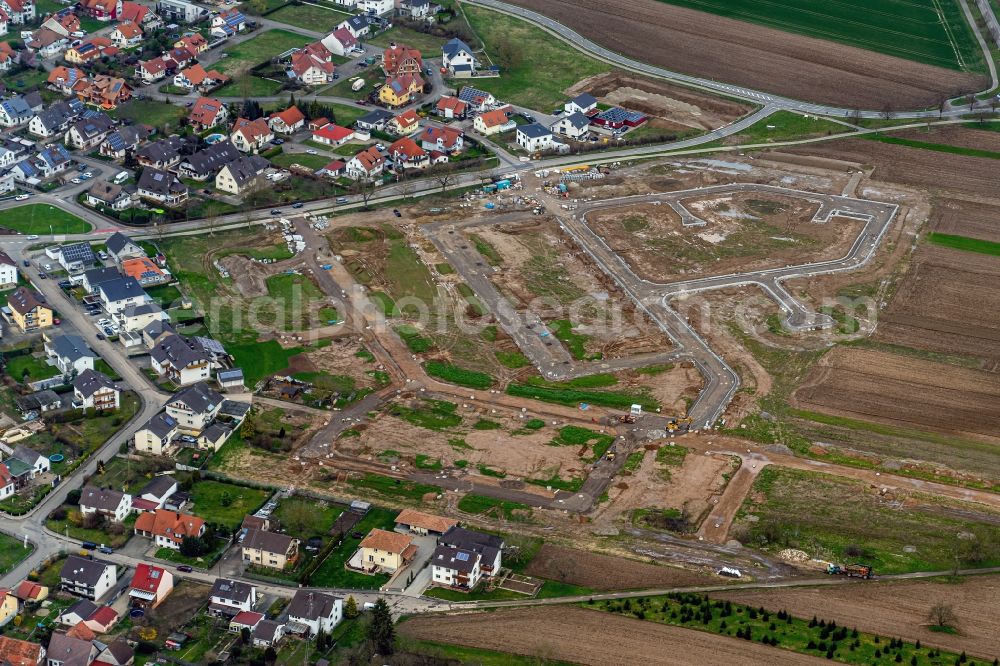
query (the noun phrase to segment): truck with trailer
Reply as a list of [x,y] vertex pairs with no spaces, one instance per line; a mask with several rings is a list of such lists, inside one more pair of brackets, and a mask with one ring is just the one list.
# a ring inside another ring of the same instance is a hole
[[850,577],[856,577],[870,579],[873,577],[873,569],[870,565],[858,564],[840,565],[829,563],[827,567],[827,574],[832,575],[838,575]]

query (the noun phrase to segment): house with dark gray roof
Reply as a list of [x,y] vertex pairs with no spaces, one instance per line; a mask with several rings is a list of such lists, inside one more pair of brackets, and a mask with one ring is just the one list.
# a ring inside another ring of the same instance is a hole
[[149,351],[153,368],[159,375],[167,378],[178,386],[187,386],[210,379],[212,362],[211,356],[203,351],[196,349],[184,338],[178,335],[166,335]]
[[501,558],[504,542],[502,538],[496,535],[471,530],[458,526],[453,526],[438,539],[439,545],[461,550],[470,551],[478,554],[483,558],[480,566],[483,574],[488,576],[493,575],[499,571],[501,564]]
[[62,406],[62,398],[50,388],[27,395],[15,398],[15,403],[22,415],[26,415],[32,412],[43,413],[58,409]]
[[184,153],[188,148],[188,143],[179,137],[172,136],[151,143],[141,148],[136,151],[136,158],[140,165],[153,168],[164,169],[174,166],[180,162]]
[[181,430],[196,434],[200,434],[218,415],[224,401],[223,397],[203,382],[198,382],[179,391],[166,403],[166,413],[176,419]]
[[108,253],[116,263],[121,264],[125,259],[146,257],[147,255],[140,245],[123,233],[117,231],[107,238],[105,245]]
[[240,391],[244,390],[244,375],[241,368],[229,368],[231,369],[217,370],[215,378],[221,389]]
[[221,141],[195,153],[182,161],[177,172],[182,176],[202,181],[207,179],[215,174],[226,165],[241,158],[241,152],[229,141]]
[[123,187],[117,184],[106,181],[94,181],[90,188],[87,190],[86,199],[87,204],[94,207],[98,207],[102,206],[114,210],[124,210],[132,206],[132,197]]
[[120,312],[130,305],[138,305],[148,303],[152,300],[134,277],[120,277],[114,280],[104,281],[97,285],[97,292],[103,307],[109,314],[114,315]]
[[59,369],[62,374],[69,375],[82,373],[88,369],[93,370],[98,355],[91,350],[85,340],[77,335],[45,336],[44,348],[47,356],[55,367]]
[[51,635],[46,653],[47,664],[54,666],[89,666],[94,660],[98,653],[98,649],[92,642],[67,633],[56,632]]
[[110,132],[100,145],[99,151],[102,156],[117,160],[122,160],[131,152],[135,152],[139,147],[151,134],[151,130],[143,125],[127,125]]
[[96,601],[102,598],[117,582],[117,573],[115,564],[94,559],[82,557],[78,555],[69,555],[63,565],[60,572],[60,589],[82,597]]
[[120,404],[120,391],[112,380],[102,373],[91,369],[83,371],[73,382],[75,406],[85,409],[94,409],[100,411],[118,409]]
[[251,633],[253,645],[258,648],[263,648],[272,647],[278,644],[284,635],[285,625],[277,621],[266,619],[261,619],[254,627]]
[[92,268],[84,272],[81,284],[88,293],[92,294],[96,292],[99,284],[122,278],[117,269],[109,267]]
[[151,167],[145,167],[142,172],[137,183],[137,189],[139,197],[168,206],[177,206],[188,199],[188,189],[177,176],[172,173]]
[[564,104],[564,113],[569,114],[578,113],[589,114],[597,109],[598,101],[593,95],[587,92],[583,92]]
[[116,490],[100,488],[92,486],[87,486],[82,489],[79,505],[83,515],[88,515],[96,513],[104,516],[113,522],[123,522],[131,511],[131,495]]
[[162,508],[167,501],[178,489],[178,484],[175,478],[168,474],[161,474],[150,480],[137,494],[134,503],[139,501],[150,502],[157,508]]
[[142,426],[136,432],[133,438],[135,449],[138,451],[155,455],[164,455],[170,450],[179,432],[179,425],[176,419],[168,414],[162,412],[153,416]]
[[242,611],[252,611],[257,602],[257,591],[255,586],[248,583],[222,578],[217,578],[214,583],[210,595],[208,610],[210,614],[218,616],[232,617]]
[[215,178],[215,185],[218,190],[239,196],[251,189],[256,184],[260,183],[260,176],[269,168],[270,164],[267,159],[258,155],[248,155],[229,162],[218,171]]
[[339,624],[342,618],[342,612],[343,598],[321,592],[299,589],[296,593],[289,605],[287,611],[289,623],[299,624],[308,628],[308,636],[312,637],[321,632],[328,633]]
[[63,246],[60,251],[59,258],[60,263],[69,273],[76,273],[92,267],[96,262],[96,258],[89,243],[82,242]]
[[249,529],[241,544],[243,561],[252,565],[281,570],[296,560],[298,556],[298,540],[287,535],[256,529]]
[[82,119],[72,124],[67,131],[65,138],[66,145],[77,150],[90,150],[100,145],[115,127],[111,118],[104,114],[96,114]]

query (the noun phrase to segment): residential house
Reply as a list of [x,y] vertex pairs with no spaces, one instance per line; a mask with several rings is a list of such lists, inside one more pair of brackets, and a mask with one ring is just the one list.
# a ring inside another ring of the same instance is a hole
[[44,109],[30,120],[28,127],[28,133],[41,138],[48,138],[53,137],[63,132],[69,127],[71,122],[81,114],[83,110],[82,104],[76,100],[57,102]]
[[96,262],[96,258],[90,245],[87,241],[63,246],[58,249],[58,260],[61,266],[66,270],[72,273],[76,273],[81,272],[93,266]]
[[358,9],[372,16],[380,16],[387,15],[393,12],[395,5],[394,0],[359,0],[357,4]]
[[415,110],[410,109],[395,116],[387,125],[387,130],[392,133],[401,136],[409,135],[418,131],[420,127],[419,123],[420,119]]
[[308,636],[313,637],[321,633],[329,634],[341,621],[343,617],[343,598],[320,592],[300,589],[295,594],[287,609],[289,623],[298,623],[308,628]]
[[169,273],[166,273],[147,257],[132,259],[127,259],[122,264],[122,271],[125,276],[135,278],[142,287],[161,284],[170,280]]
[[132,277],[122,277],[115,280],[102,282],[98,285],[97,294],[105,311],[113,316],[130,305],[137,305],[147,303],[152,300],[146,293],[136,279]]
[[347,163],[343,160],[339,159],[331,162],[320,169],[316,173],[317,175],[335,179],[340,177],[346,175],[346,167]]
[[98,285],[104,282],[119,279],[121,276],[117,269],[110,267],[100,267],[90,269],[84,272],[80,281],[81,285],[88,294],[96,293]]
[[406,105],[413,101],[414,96],[422,92],[424,84],[422,77],[418,74],[407,74],[390,78],[379,90],[379,101],[390,107],[398,107]]
[[4,626],[12,620],[17,615],[19,608],[19,603],[17,597],[13,594],[11,590],[4,588],[0,588],[0,627]]
[[217,190],[239,196],[252,191],[261,183],[261,177],[270,165],[268,160],[258,155],[249,155],[240,157],[224,166],[216,175],[215,186]]
[[190,90],[197,89],[203,91],[207,91],[230,80],[228,76],[215,70],[206,71],[202,65],[195,63],[175,75],[173,81],[173,85]]
[[274,139],[274,135],[266,120],[262,118],[251,120],[239,118],[234,124],[232,133],[230,137],[232,143],[239,151],[247,153],[257,153],[269,142]]
[[219,413],[224,401],[223,397],[203,382],[198,382],[179,391],[165,404],[166,413],[177,421],[179,430],[196,434],[200,433],[213,422]]
[[120,405],[120,391],[112,380],[102,373],[88,368],[76,377],[73,382],[75,402],[85,409],[94,409],[98,411],[113,410],[118,409]]
[[392,113],[383,109],[375,109],[358,118],[355,122],[355,127],[365,130],[382,130],[386,125],[394,116]]
[[[22,606],[30,602],[39,604],[49,597],[49,588],[40,584],[26,579],[20,582],[13,592],[14,596],[21,602]],[[0,654],[0,659],[2,659],[2,654]]]
[[325,48],[333,54],[343,57],[355,49],[359,47],[359,42],[356,36],[349,30],[345,27],[339,27],[322,39],[321,42]]
[[[153,322],[169,321],[168,316],[156,302],[149,302],[142,304],[127,306],[116,314],[114,320],[123,331],[140,331]],[[126,259],[125,262],[140,261],[142,260]]]
[[[161,340],[150,350],[151,364],[157,374],[168,379],[178,386],[191,386],[195,390],[191,397],[201,391],[201,387],[207,389],[205,385],[196,383],[209,379],[211,375],[211,359],[209,355],[192,347],[186,339],[176,335],[168,335]],[[180,420],[184,426],[193,426],[189,429],[200,431],[208,422],[196,422],[187,423],[183,420],[188,416],[185,412]],[[198,404],[209,404],[199,399]],[[220,400],[211,404],[221,403],[221,395]],[[214,397],[207,394],[209,399]]]
[[69,43],[68,37],[48,28],[43,27],[34,31],[29,39],[25,40],[24,45],[26,49],[36,52],[40,58],[47,59],[56,57],[68,47]]
[[62,400],[58,394],[51,390],[48,389],[39,391],[24,396],[20,396],[15,399],[15,403],[22,415],[26,416],[31,412],[44,413],[58,409],[62,406]]
[[[404,534],[378,529],[372,529],[361,542],[359,547],[360,559],[360,569],[370,572],[381,571],[392,573],[401,568],[411,561],[417,552],[417,547],[413,542],[412,538]],[[352,564],[359,558],[356,556],[351,559]]]
[[12,666],[42,666],[45,662],[46,651],[42,644],[0,635],[0,663]]
[[135,70],[135,76],[145,84],[151,84],[162,79],[167,75],[168,62],[162,55],[148,60],[137,63]]
[[146,167],[142,172],[137,183],[137,191],[140,198],[169,206],[177,206],[188,199],[188,187],[182,183],[176,175],[159,169]]
[[124,521],[131,511],[131,495],[112,489],[104,489],[86,485],[82,490],[79,504],[82,515],[98,514],[102,515],[112,522],[120,523]]
[[33,163],[36,170],[42,178],[49,178],[65,171],[69,169],[73,158],[62,144],[51,144],[39,152]]
[[84,339],[77,335],[63,335],[51,337],[45,336],[44,348],[47,356],[63,375],[75,375],[81,373],[85,370],[93,370],[95,361],[98,357],[89,347]]
[[292,54],[286,74],[291,78],[307,86],[325,85],[334,82],[335,65],[331,61],[326,59],[314,52],[303,49]]
[[[17,54],[8,42],[0,42],[0,72],[7,72],[12,68],[19,57]],[[0,34],[5,34],[5,32],[0,25]],[[0,22],[5,25],[5,22],[1,21]]]
[[[131,608],[155,608],[163,602],[173,589],[173,575],[166,569],[144,563],[138,563],[129,588],[129,600]],[[139,519],[151,514],[142,514]]]
[[149,137],[153,129],[145,125],[125,125],[111,132],[100,146],[99,151],[102,156],[117,160],[124,160],[129,153],[134,154],[142,143]]
[[228,627],[229,633],[240,634],[244,628],[252,632],[260,622],[264,620],[264,614],[252,611],[241,611],[231,617]]
[[136,158],[140,165],[161,170],[168,169],[176,165],[181,161],[183,153],[186,149],[188,144],[178,136],[172,136],[149,144],[139,149],[136,153]]
[[153,321],[142,329],[143,342],[147,348],[151,350],[169,337],[177,334],[175,330],[168,321],[162,320],[157,321]]
[[16,492],[17,488],[15,481],[14,476],[10,470],[9,466],[5,463],[0,462],[0,500],[6,499],[10,497]]
[[208,610],[209,614],[219,616],[234,617],[241,612],[251,612],[257,603],[257,588],[251,584],[223,578],[216,578],[210,596]]
[[160,0],[157,6],[157,13],[167,21],[181,23],[193,23],[201,19],[206,11],[198,6],[183,0]]
[[189,116],[189,122],[198,132],[223,124],[228,118],[228,111],[225,105],[221,101],[211,98],[201,97],[194,104],[191,109]]
[[24,464],[30,471],[30,477],[32,479],[40,474],[51,472],[51,462],[49,458],[24,445],[17,445],[13,450],[9,459],[17,460]]
[[80,599],[62,612],[57,618],[57,622],[68,627],[75,627],[82,623],[86,628],[95,633],[106,633],[112,629],[119,619],[118,613],[109,606],[96,603],[88,599]]
[[171,447],[173,441],[179,433],[177,420],[165,413],[158,413],[152,417],[141,427],[137,430],[134,436],[134,445],[136,450],[157,455],[164,455]]
[[356,15],[345,20],[336,26],[337,29],[345,29],[356,39],[370,35],[370,28],[371,22],[367,16],[363,15]]
[[[131,666],[134,662],[134,651],[123,638],[119,638],[106,645],[104,649],[98,656],[98,660],[102,666]],[[126,1],[126,4],[131,4]]]
[[475,88],[471,86],[464,86],[459,90],[458,97],[469,105],[471,111],[479,113],[493,109],[497,105],[497,101],[492,94]]
[[460,39],[454,38],[442,45],[442,67],[447,68],[452,76],[471,76],[479,66],[479,61],[475,56],[472,49],[464,42]]
[[273,620],[261,619],[254,627],[251,633],[252,642],[254,647],[261,648],[273,647],[277,645],[284,636],[286,625]]
[[432,20],[434,14],[440,11],[440,7],[429,0],[399,0],[396,10],[399,15],[414,20]]
[[305,126],[305,116],[295,105],[281,112],[273,113],[268,119],[268,125],[275,133],[282,134],[292,134]]
[[395,519],[397,529],[406,530],[422,536],[433,535],[443,535],[458,524],[457,520],[426,513],[411,509],[404,509]]
[[528,152],[536,152],[548,150],[555,148],[557,144],[551,131],[544,126],[538,123],[533,123],[518,126],[516,132],[516,144]]
[[426,126],[418,137],[422,148],[428,151],[438,151],[447,154],[454,154],[459,152],[463,149],[464,143],[464,136],[462,131],[451,127],[446,127]]
[[0,0],[0,6],[8,17],[10,23],[15,25],[26,24],[32,22],[36,15],[36,9],[34,0]]
[[241,368],[231,368],[224,370],[219,370],[216,374],[216,381],[221,389],[228,390],[232,390],[240,393],[244,387],[244,375]]
[[123,21],[116,26],[110,34],[110,38],[113,45],[119,49],[128,49],[139,45],[143,39],[143,32],[141,28],[137,23],[130,21]]
[[481,577],[480,563],[481,559],[479,553],[449,547],[444,545],[440,545],[435,548],[431,558],[431,582],[438,585],[451,587],[466,591],[470,591],[478,585]]
[[84,14],[91,17],[105,22],[118,19],[121,12],[122,0],[81,0],[77,5],[78,10]]
[[108,237],[105,243],[105,247],[107,252],[114,261],[120,265],[126,259],[145,257],[146,253],[141,246],[126,235],[119,231],[117,231]]
[[403,137],[392,143],[387,150],[389,157],[393,164],[393,170],[397,173],[406,169],[422,169],[427,168],[430,164],[429,154],[423,149],[412,139],[408,137]]
[[385,157],[373,146],[361,151],[348,161],[346,167],[346,173],[347,177],[356,180],[369,180],[373,179],[383,172],[385,164]]
[[70,632],[56,632],[51,635],[46,652],[46,666],[90,666],[97,656],[98,650],[93,643],[94,634],[88,630],[80,637],[78,631],[71,630]]
[[168,474],[162,474],[152,478],[136,495],[133,500],[133,509],[139,512],[153,512],[164,507],[167,502],[178,490],[178,485],[176,480]]
[[211,25],[211,36],[221,38],[230,37],[238,33],[242,32],[246,29],[247,21],[245,17],[239,9],[235,8],[218,13],[212,18]]
[[145,30],[150,30],[158,27],[163,23],[160,19],[148,6],[129,0],[124,0],[119,15],[119,21],[130,21],[140,26]]
[[18,279],[18,273],[17,262],[4,252],[0,252],[0,289],[8,289],[16,286]]
[[117,48],[113,46],[110,38],[94,36],[87,39],[66,49],[64,56],[65,61],[72,64],[83,65],[96,61],[104,57],[111,57],[115,56],[120,52]]
[[67,557],[60,571],[60,589],[82,597],[96,601],[100,599],[115,586],[117,579],[116,566],[112,563],[72,554]]
[[0,102],[0,126],[7,127],[14,127],[29,122],[35,113],[28,101],[22,96],[17,96],[1,101]]
[[196,56],[208,50],[209,46],[207,39],[199,33],[194,32],[183,36],[179,40],[174,43],[174,48],[179,48],[186,49]]
[[385,49],[383,53],[382,68],[387,77],[394,77],[406,75],[421,75],[423,68],[421,51],[403,44],[390,43],[389,47]]
[[103,114],[96,114],[78,121],[70,126],[65,137],[66,145],[77,150],[88,151],[100,145],[114,128],[113,119]]
[[94,207],[104,207],[118,211],[128,209],[132,204],[132,199],[122,186],[112,183],[104,181],[95,181],[87,191],[86,198],[87,204]]
[[23,333],[52,326],[52,310],[47,304],[44,298],[40,293],[25,287],[19,287],[8,296],[8,305],[14,322]]
[[284,534],[280,534],[257,529],[250,529],[246,534],[241,544],[243,561],[253,565],[280,570],[295,562],[298,556],[298,540]]
[[229,141],[220,141],[204,149],[198,151],[181,162],[177,172],[182,176],[200,181],[204,181],[215,175],[224,166],[238,159],[242,156],[236,147]]
[[490,136],[514,129],[517,125],[515,121],[509,118],[507,114],[501,110],[493,110],[478,114],[474,119],[473,127],[476,131],[485,136]]
[[592,114],[597,108],[598,102],[596,98],[589,93],[585,92],[580,94],[564,104],[564,113],[568,115],[579,113],[586,115]]
[[354,137],[354,130],[339,126],[332,123],[329,123],[324,126],[312,132],[312,140],[319,143],[336,147],[340,146],[346,143]]
[[447,119],[463,119],[467,117],[468,111],[468,104],[457,97],[445,95],[441,97],[436,106],[436,112],[441,116]]
[[134,534],[148,538],[152,538],[157,547],[179,550],[185,538],[200,538],[205,534],[206,528],[205,521],[199,517],[159,508],[154,510],[141,513],[136,520],[134,528]]
[[68,67],[61,65],[52,69],[47,79],[47,84],[61,93],[65,95],[69,95],[77,83],[86,79],[88,75],[82,70],[75,67]]
[[550,129],[554,132],[575,140],[579,140],[585,137],[590,131],[590,118],[579,111],[575,111],[568,115],[564,115],[551,125]]
[[491,576],[498,574],[502,563],[501,559],[504,542],[502,538],[496,535],[470,530],[457,526],[453,526],[439,538],[438,544],[444,546],[476,553],[481,557],[479,565],[482,575]]

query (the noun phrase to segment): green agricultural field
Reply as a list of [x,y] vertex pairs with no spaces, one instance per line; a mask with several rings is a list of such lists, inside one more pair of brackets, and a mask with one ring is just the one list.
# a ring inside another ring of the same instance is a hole
[[881,135],[868,135],[863,138],[890,144],[920,149],[972,157],[978,157],[992,159],[1000,159],[1000,152],[952,145],[927,142],[917,140]]
[[268,15],[267,19],[306,29],[322,32],[331,32],[336,25],[352,15],[325,5],[313,4],[307,4],[294,5],[290,4]]
[[450,383],[469,388],[484,390],[493,385],[494,379],[488,374],[463,368],[442,361],[428,361],[425,365],[425,370],[429,375]]
[[191,492],[194,505],[193,513],[203,518],[208,522],[216,523],[230,528],[238,526],[247,514],[251,514],[261,507],[270,495],[267,491],[223,482],[206,480],[195,483],[192,487]]
[[908,498],[906,511],[896,509],[891,498],[884,498],[862,482],[820,473],[768,467],[761,471],[737,517],[733,533],[745,543],[771,551],[792,548],[804,550],[812,557],[842,563],[862,562],[873,566],[876,574],[950,570],[957,563],[963,567],[988,567],[1000,564],[1000,522],[997,515],[978,505],[945,501],[939,498],[916,494]]
[[[511,103],[537,109],[550,109],[565,101],[564,90],[585,78],[611,70],[607,64],[588,57],[560,40],[553,38],[541,29],[515,18],[478,7],[464,5],[463,10],[476,34],[485,42],[487,51],[495,63],[502,67],[500,78],[476,79],[476,87],[492,93],[498,98]],[[514,62],[506,63],[498,57],[497,44],[509,43],[517,56]]]
[[951,0],[914,0],[907,2],[892,0],[842,0],[838,2],[817,3],[810,0],[660,0],[670,4],[771,27],[776,29],[840,43],[946,68],[978,71],[983,65],[981,53],[958,2]]
[[927,239],[930,243],[964,251],[990,255],[991,256],[1000,256],[1000,243],[986,240],[956,235],[933,232],[928,235]]
[[86,233],[91,230],[91,225],[80,218],[63,210],[47,204],[28,204],[5,210],[0,218],[0,226],[24,234],[46,235],[50,234],[75,234]]

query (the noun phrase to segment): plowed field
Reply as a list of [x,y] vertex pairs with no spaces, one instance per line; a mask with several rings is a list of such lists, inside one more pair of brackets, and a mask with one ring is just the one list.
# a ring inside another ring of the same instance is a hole
[[936,104],[941,96],[985,88],[985,77],[951,71],[822,40],[802,36],[650,0],[623,0],[614,4],[594,0],[512,0],[516,3],[549,16],[603,45],[633,58],[680,72],[760,89],[800,99],[849,107],[880,109],[887,105],[909,108]]
[[[992,659],[1000,656],[996,635],[997,627],[995,612],[996,601],[1000,596],[1000,578],[991,576],[964,579],[960,584],[930,581],[891,583],[867,583],[847,586],[778,590],[753,590],[713,593],[712,597],[769,609],[773,611],[783,609],[798,617],[817,617],[863,631],[915,641],[949,650],[958,653],[965,651],[971,656]],[[958,618],[959,635],[933,632],[927,628],[927,617],[931,606],[938,603],[951,604]]]
[[1000,242],[1000,206],[996,206],[953,199],[939,198],[934,203],[931,220],[933,230],[942,233],[967,236],[996,242]]
[[[876,336],[879,340],[937,352],[966,354],[996,361],[1000,359],[1000,291],[996,287],[1000,278],[1000,258],[927,245],[920,249],[910,270],[886,311],[880,316]],[[947,223],[950,230],[945,232],[982,236],[972,232],[989,223],[989,219],[957,215]],[[989,375],[992,385],[997,385],[996,375]],[[999,218],[992,218],[995,225]]]
[[752,642],[574,607],[533,608],[453,615],[424,615],[410,619],[399,626],[399,634],[409,638],[454,644],[595,666],[634,666],[638,664],[655,664],[659,666],[689,666],[693,664],[739,664],[743,666],[780,666],[829,664],[826,660]]
[[597,590],[614,590],[681,586],[717,583],[718,579],[678,568],[651,564],[551,545],[544,544],[525,571],[528,575],[556,580]]
[[980,439],[984,437],[1000,437],[1000,378],[993,374],[885,352],[839,347],[825,355],[794,394],[795,403],[804,408],[861,420],[884,422],[922,431],[943,431]]

